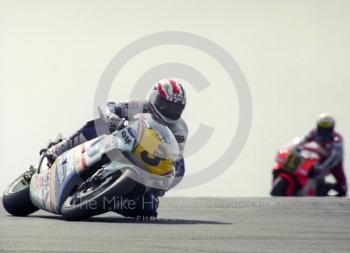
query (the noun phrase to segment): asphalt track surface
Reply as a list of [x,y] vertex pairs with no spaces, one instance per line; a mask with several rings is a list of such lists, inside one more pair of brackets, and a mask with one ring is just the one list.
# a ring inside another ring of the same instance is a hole
[[68,222],[63,220],[58,216],[41,211],[27,217],[13,217],[8,215],[1,206],[0,211],[0,252],[175,252],[314,252],[350,252],[350,200],[333,198],[291,198],[287,199],[273,198],[166,198],[162,200],[159,212],[159,219],[151,221],[137,221],[119,216],[113,213],[102,215],[83,222]]

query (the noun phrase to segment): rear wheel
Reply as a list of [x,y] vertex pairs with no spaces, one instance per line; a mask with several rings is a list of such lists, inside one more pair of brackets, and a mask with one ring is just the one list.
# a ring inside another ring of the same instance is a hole
[[29,182],[24,179],[24,177],[28,171],[20,176],[6,188],[3,197],[3,205],[6,211],[11,214],[15,216],[26,216],[40,209],[34,206],[30,199]]
[[287,192],[288,182],[287,180],[281,177],[277,177],[275,181],[271,192],[271,196],[287,196]]
[[109,211],[115,207],[112,206],[117,204],[121,197],[128,195],[134,189],[137,184],[130,176],[131,171],[127,170],[125,171],[120,171],[101,180],[101,178],[94,182],[89,183],[78,188],[66,199],[61,208],[61,213],[64,219],[69,220],[84,220],[96,215],[102,214]]

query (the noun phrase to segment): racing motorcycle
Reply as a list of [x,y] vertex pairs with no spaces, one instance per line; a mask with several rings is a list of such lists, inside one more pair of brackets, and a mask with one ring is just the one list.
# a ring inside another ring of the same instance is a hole
[[325,175],[319,175],[318,177],[314,177],[314,166],[324,159],[325,159],[325,151],[317,142],[311,142],[299,145],[301,139],[295,138],[291,143],[278,150],[275,160],[277,161],[273,169],[273,185],[271,193],[272,196],[328,196],[329,191],[333,189],[333,185],[325,181]]
[[175,162],[179,156],[179,149],[176,139],[168,127],[155,121],[150,114],[139,114],[134,121],[125,122],[124,127],[109,134],[100,136],[75,147],[61,154],[51,165],[43,151],[37,167],[31,166],[29,170],[21,175],[8,186],[4,193],[3,200],[3,207],[11,214],[17,216],[26,216],[40,209],[56,214],[62,215],[65,220],[81,220],[110,211],[114,211],[124,215],[123,207],[125,202],[137,201],[151,191],[163,192],[170,189],[175,179]]

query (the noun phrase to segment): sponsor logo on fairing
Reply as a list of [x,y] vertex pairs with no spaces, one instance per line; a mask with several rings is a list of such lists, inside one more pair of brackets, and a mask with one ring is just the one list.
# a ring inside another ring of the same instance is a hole
[[131,144],[132,142],[131,138],[130,140],[128,133],[127,135],[127,131],[123,130],[122,132],[122,136],[124,140],[125,144]]

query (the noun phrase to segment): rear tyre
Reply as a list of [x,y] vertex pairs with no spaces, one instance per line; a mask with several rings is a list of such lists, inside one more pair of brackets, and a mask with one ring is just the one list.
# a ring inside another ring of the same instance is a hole
[[23,177],[24,173],[19,177],[7,187],[4,193],[2,202],[4,207],[6,211],[12,215],[17,216],[26,216],[39,210],[38,208],[34,206],[30,199],[30,193],[29,184],[23,181]]
[[102,214],[113,209],[114,207],[122,197],[128,195],[134,189],[137,184],[130,176],[131,171],[128,170],[124,171],[120,171],[102,180],[99,184],[92,186],[84,187],[81,189],[76,189],[64,202],[61,209],[61,213],[64,219],[74,221],[84,220],[96,215]]
[[271,192],[271,196],[286,196],[287,194],[286,195],[288,184],[288,183],[286,179],[279,177],[274,181],[274,185]]

